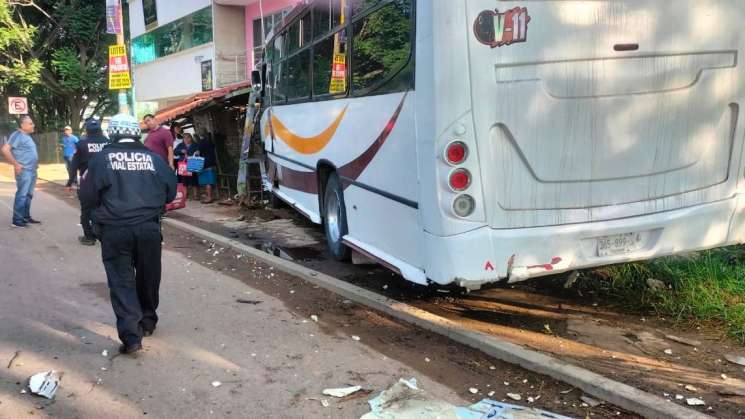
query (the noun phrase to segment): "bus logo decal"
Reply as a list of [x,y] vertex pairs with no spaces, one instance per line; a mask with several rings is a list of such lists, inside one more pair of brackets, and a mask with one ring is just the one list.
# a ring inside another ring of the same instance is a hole
[[480,13],[474,24],[474,32],[477,40],[481,43],[495,48],[528,41],[527,40],[528,28],[531,18],[526,7],[517,7],[500,13],[498,9],[493,10],[487,10]]
[[310,137],[304,137],[296,134],[288,128],[273,114],[269,117],[265,131],[269,130],[273,138],[278,138],[286,144],[293,150],[301,154],[309,155],[318,153],[325,148],[327,144],[331,141],[340,125],[348,109],[348,105],[341,110],[341,111],[335,118],[328,127],[318,134]]

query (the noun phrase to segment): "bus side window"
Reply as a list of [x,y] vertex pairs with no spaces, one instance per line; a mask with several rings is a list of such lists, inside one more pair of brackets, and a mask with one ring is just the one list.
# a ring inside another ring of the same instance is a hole
[[353,93],[358,96],[373,93],[388,93],[406,90],[411,88],[413,84],[413,69],[408,65],[411,59],[412,47],[411,43],[413,27],[411,0],[394,0],[394,1],[353,23],[352,50],[352,83]]
[[346,30],[342,30],[337,33],[327,38],[317,42],[314,47],[314,54],[313,63],[314,67],[313,88],[313,92],[314,96],[321,96],[331,94],[342,94],[347,92],[347,77],[346,54]]
[[314,39],[320,38],[327,34],[333,29],[337,27],[343,23],[343,10],[344,2],[341,0],[317,0],[313,2],[313,35]]
[[289,58],[283,62],[283,67],[284,76],[281,80],[281,86],[288,100],[292,100],[309,99],[310,95],[310,49],[307,49]]
[[384,0],[347,0],[350,4],[350,7],[352,18],[376,5],[380,4]]

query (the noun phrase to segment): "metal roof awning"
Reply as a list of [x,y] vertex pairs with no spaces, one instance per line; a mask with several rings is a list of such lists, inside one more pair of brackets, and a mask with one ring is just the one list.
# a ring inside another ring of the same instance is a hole
[[227,86],[222,88],[200,93],[192,96],[180,102],[162,109],[155,114],[155,118],[160,124],[183,117],[201,106],[213,101],[236,96],[247,90],[250,91],[251,81],[246,81]]

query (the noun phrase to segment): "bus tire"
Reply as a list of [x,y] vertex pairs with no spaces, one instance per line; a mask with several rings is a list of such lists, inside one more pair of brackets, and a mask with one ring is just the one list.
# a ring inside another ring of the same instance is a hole
[[324,218],[324,227],[328,248],[335,260],[342,261],[347,261],[351,259],[351,249],[344,245],[342,240],[344,236],[348,234],[348,227],[342,186],[338,175],[334,172],[329,175],[324,190],[324,206],[323,210]]

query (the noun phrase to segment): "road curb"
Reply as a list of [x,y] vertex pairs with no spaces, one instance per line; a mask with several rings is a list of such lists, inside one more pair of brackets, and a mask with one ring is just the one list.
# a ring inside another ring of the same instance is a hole
[[671,401],[549,356],[526,348],[496,337],[469,330],[445,318],[386,297],[278,257],[239,242],[171,218],[164,218],[163,223],[183,231],[230,248],[238,252],[250,255],[278,269],[335,293],[345,298],[398,319],[415,325],[481,351],[500,360],[517,365],[530,371],[549,376],[578,388],[592,396],[648,418],[661,419],[682,419],[713,418],[707,415],[679,405]]

